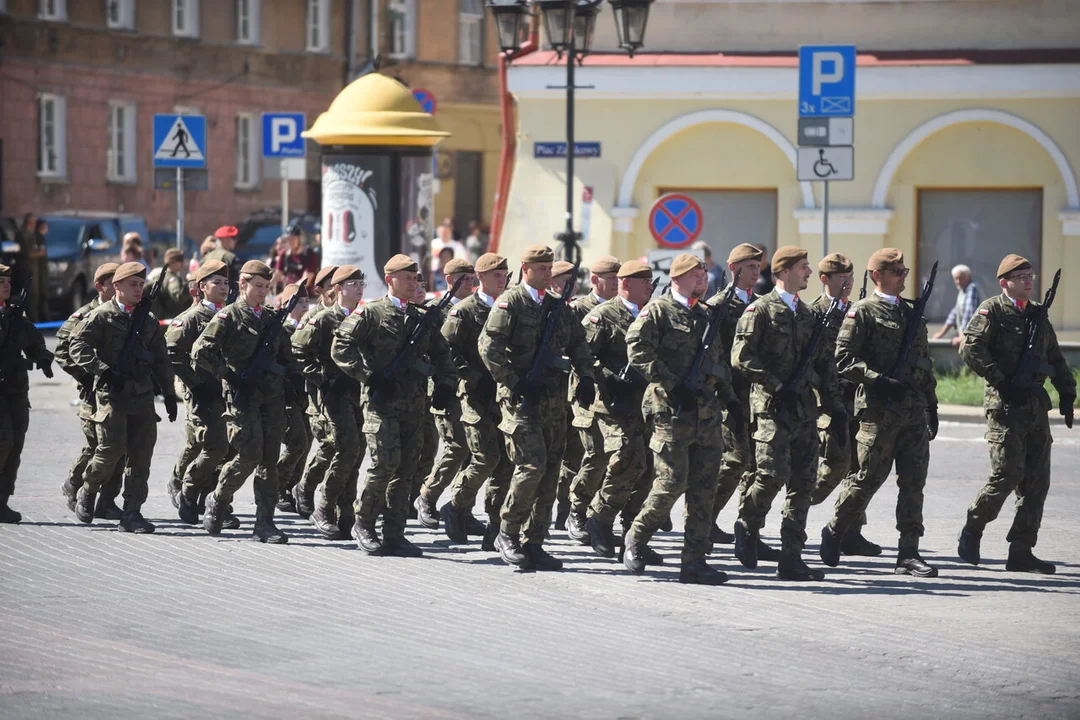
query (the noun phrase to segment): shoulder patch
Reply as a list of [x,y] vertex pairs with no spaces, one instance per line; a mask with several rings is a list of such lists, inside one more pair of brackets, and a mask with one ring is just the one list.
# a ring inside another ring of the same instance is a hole
[[857,313],[853,310],[852,310],[847,313],[846,312],[846,317],[851,318],[855,318]]
[[981,315],[987,316],[989,314],[989,310],[984,308],[980,308],[977,312]]
[[83,314],[79,312],[76,312],[71,315],[71,318],[76,319],[81,319],[83,316]]
[[308,323],[302,322],[300,322],[297,327],[297,329],[302,329]]
[[756,309],[755,304],[751,304],[749,305],[748,305],[745,311],[746,312],[755,312]]
[[591,323],[597,324],[601,321],[599,317],[594,315],[590,315],[588,318]]
[[454,316],[456,317],[458,313],[458,308],[454,308],[449,311],[449,315]]
[[174,327],[178,327],[183,326],[184,322],[184,321],[179,319],[175,319],[169,324]]
[[221,312],[217,313],[216,317],[223,319],[229,318],[228,317],[228,313],[223,311],[224,312]]
[[502,309],[507,309],[509,308],[509,304],[510,303],[501,301],[497,303],[498,307]]
[[649,315],[649,309],[644,309],[639,312],[638,317],[648,317]]

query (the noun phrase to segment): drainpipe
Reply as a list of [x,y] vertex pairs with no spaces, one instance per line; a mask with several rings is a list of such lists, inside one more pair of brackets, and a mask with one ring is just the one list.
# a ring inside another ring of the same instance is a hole
[[[498,71],[500,94],[502,134],[502,144],[499,170],[491,228],[489,251],[497,252],[501,235],[512,175],[514,157],[516,150],[516,130],[513,100],[508,90],[508,58],[500,52]],[[517,59],[533,52],[539,47],[539,27],[538,18],[534,16],[530,20],[529,38],[509,59]]]
[[358,0],[347,0],[346,4],[347,26],[345,42],[346,54],[346,76],[344,80],[343,87],[348,85],[354,79],[357,68],[356,56],[357,52],[357,45],[356,38],[358,26]]

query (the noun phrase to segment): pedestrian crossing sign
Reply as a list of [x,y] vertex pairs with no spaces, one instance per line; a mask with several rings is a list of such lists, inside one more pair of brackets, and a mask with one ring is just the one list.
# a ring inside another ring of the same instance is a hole
[[155,114],[153,128],[154,167],[179,168],[206,168],[206,125],[205,116],[195,115]]

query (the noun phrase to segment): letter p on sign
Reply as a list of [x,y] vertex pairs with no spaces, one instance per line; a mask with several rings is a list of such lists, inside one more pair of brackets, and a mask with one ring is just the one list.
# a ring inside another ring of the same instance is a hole
[[277,117],[272,119],[271,124],[271,149],[275,152],[280,152],[283,145],[287,145],[295,141],[298,135],[298,130],[294,121],[290,118],[285,118]]
[[[822,95],[822,85],[840,82],[844,76],[844,58],[839,52],[831,51],[813,53],[812,80],[812,91],[814,95]],[[831,72],[826,72],[826,64],[830,64]]]
[[281,158],[285,157],[302,158],[305,154],[305,142],[300,134],[305,126],[305,117],[303,113],[263,113],[262,118],[263,156]]

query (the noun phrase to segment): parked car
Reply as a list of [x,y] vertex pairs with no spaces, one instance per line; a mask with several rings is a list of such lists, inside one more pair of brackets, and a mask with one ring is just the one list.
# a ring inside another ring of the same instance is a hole
[[48,284],[50,305],[55,305],[67,313],[73,312],[91,299],[94,293],[93,276],[96,267],[103,263],[119,261],[121,224],[114,219],[57,214],[40,216],[48,223],[46,243],[49,272]]
[[[266,260],[272,246],[281,234],[281,210],[268,210],[250,214],[238,226],[237,246],[235,252],[240,259],[245,262],[252,259]],[[303,232],[306,245],[312,246],[315,233],[319,232],[320,218],[306,213],[290,213],[290,224],[298,224]]]

